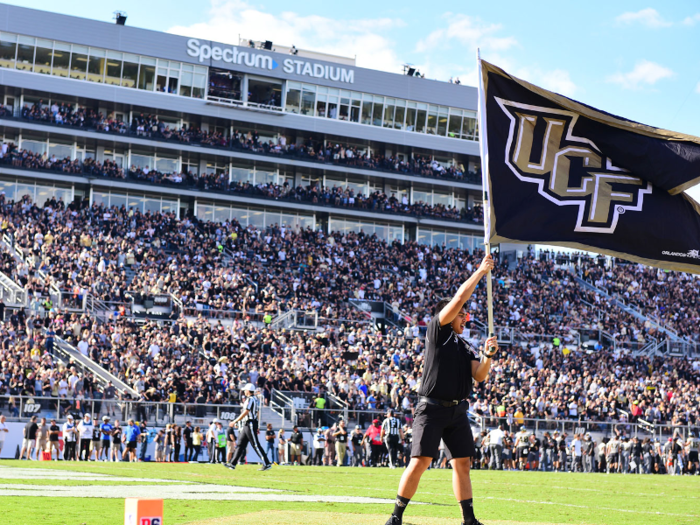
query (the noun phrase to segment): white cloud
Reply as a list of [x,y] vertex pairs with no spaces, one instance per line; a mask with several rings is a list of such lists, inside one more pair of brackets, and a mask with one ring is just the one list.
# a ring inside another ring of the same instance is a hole
[[623,25],[640,24],[652,28],[670,27],[672,23],[663,19],[659,12],[652,8],[647,8],[636,12],[626,12],[616,17],[615,21],[619,24]]
[[186,26],[177,26],[170,28],[168,32],[191,37],[217,41],[237,45],[239,41],[239,36],[256,40],[272,40],[273,43],[348,57],[356,57],[358,66],[400,73],[402,64],[393,48],[394,44],[386,35],[389,30],[404,25],[400,19],[384,18],[373,18],[337,20],[317,15],[303,16],[295,12],[289,11],[273,14],[254,7],[243,0],[212,0],[208,11],[209,17],[207,21]]
[[485,50],[502,51],[517,45],[517,40],[511,36],[499,36],[494,34],[502,31],[502,26],[498,24],[488,24],[477,18],[461,14],[446,13],[444,17],[450,20],[446,27],[438,29],[430,33],[426,38],[419,40],[416,46],[416,52],[427,52],[442,48],[448,48],[455,41],[465,48],[465,51],[473,52],[479,47]]
[[700,13],[696,13],[695,15],[689,16],[684,19],[682,23],[687,26],[693,26],[697,23],[700,22]]
[[643,60],[638,62],[632,70],[626,73],[619,72],[608,77],[606,81],[617,84],[626,89],[637,89],[646,85],[651,86],[660,80],[674,76],[673,71],[659,64],[647,60]]

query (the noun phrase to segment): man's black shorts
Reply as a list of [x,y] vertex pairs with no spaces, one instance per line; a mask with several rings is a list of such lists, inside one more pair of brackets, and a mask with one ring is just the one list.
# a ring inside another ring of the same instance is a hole
[[133,441],[129,441],[128,443],[127,441],[127,450],[136,450],[137,446],[137,442]]
[[437,458],[440,440],[444,440],[446,447],[445,453],[448,460],[455,458],[475,457],[474,441],[467,414],[468,403],[464,401],[453,407],[446,407],[420,401],[416,407],[412,432],[413,436],[411,456],[415,457],[419,456]]

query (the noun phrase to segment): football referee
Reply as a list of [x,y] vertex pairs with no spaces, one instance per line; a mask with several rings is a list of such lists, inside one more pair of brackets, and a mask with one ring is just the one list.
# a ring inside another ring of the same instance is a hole
[[472,380],[480,382],[488,378],[492,358],[498,348],[495,336],[487,339],[484,346],[484,357],[480,359],[476,350],[458,337],[463,332],[467,314],[462,308],[474,291],[479,281],[495,266],[491,255],[487,255],[473,275],[461,285],[452,300],[441,300],[437,305],[427,329],[422,377],[418,393],[420,397],[415,409],[412,441],[411,460],[401,479],[394,510],[386,525],[401,525],[404,510],[416,491],[421,477],[437,454],[440,440],[444,440],[446,447],[445,453],[453,468],[453,490],[461,509],[464,525],[482,525],[474,516],[470,475],[471,458],[475,455],[474,442],[467,415],[468,398],[472,390]]
[[392,409],[388,409],[386,420],[383,421],[381,429],[381,438],[385,443],[387,447],[389,458],[390,468],[396,468],[398,456],[399,445],[404,439],[400,421],[395,417]]
[[248,442],[252,444],[255,451],[263,462],[263,466],[259,470],[264,471],[270,469],[272,465],[260,444],[257,436],[258,432],[258,420],[260,412],[260,400],[254,396],[255,388],[253,384],[249,383],[243,387],[244,393],[247,398],[243,405],[243,409],[241,413],[233,422],[235,427],[241,421],[244,426],[240,429],[238,444],[231,462],[224,465],[230,469],[235,469],[237,464],[246,456]]

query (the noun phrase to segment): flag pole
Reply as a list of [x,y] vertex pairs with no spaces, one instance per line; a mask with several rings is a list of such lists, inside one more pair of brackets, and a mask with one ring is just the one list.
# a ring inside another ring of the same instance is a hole
[[[491,209],[489,201],[490,195],[488,168],[489,164],[486,119],[486,110],[485,91],[484,87],[480,54],[480,49],[477,47],[478,95],[478,131],[481,162],[483,207],[484,219],[484,238],[485,252],[487,255],[491,253],[490,232],[491,228]],[[491,269],[487,274],[487,298],[488,328],[489,338],[494,336],[493,302],[492,279]],[[490,347],[488,352],[493,352],[494,348]]]

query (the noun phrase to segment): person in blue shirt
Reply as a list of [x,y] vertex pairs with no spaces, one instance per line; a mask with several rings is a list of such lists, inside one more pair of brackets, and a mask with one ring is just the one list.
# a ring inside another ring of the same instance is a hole
[[136,454],[137,442],[138,438],[141,433],[139,427],[136,426],[133,419],[130,419],[127,426],[124,431],[124,441],[126,444],[127,457],[128,456],[130,462],[137,462]]
[[111,442],[111,435],[114,427],[110,422],[110,417],[106,415],[102,418],[102,423],[100,426],[102,446],[100,448],[98,460],[109,461]]

